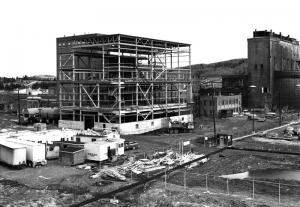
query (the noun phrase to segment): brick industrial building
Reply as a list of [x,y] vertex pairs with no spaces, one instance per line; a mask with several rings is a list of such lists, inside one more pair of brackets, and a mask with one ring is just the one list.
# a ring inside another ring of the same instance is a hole
[[[215,114],[221,117],[230,116],[234,112],[241,112],[242,107],[247,105],[248,84],[246,75],[224,75],[216,77],[201,77],[201,79],[194,75],[193,84],[194,116],[211,116],[213,107],[214,105]],[[214,104],[212,104],[212,94],[218,94],[213,97],[214,100]]]
[[269,31],[253,31],[253,38],[248,38],[248,65],[249,85],[254,85],[256,86],[250,94],[250,100],[252,105],[256,107],[267,107],[267,108],[288,106],[294,108],[300,108],[300,89],[296,86],[300,81],[300,52],[299,43],[296,39]]
[[233,112],[241,113],[242,109],[242,102],[241,95],[224,95],[218,94],[220,95],[210,96],[212,95],[201,96],[200,103],[200,115],[213,117],[214,113],[219,118],[223,117],[232,116]]
[[179,119],[187,122],[193,120],[192,109],[191,58],[191,50],[189,44],[118,34],[110,35],[92,34],[73,36],[57,38],[57,78],[59,98],[60,114],[59,126],[63,127],[80,129],[93,128],[116,128],[123,134],[142,133],[168,126],[170,119]]

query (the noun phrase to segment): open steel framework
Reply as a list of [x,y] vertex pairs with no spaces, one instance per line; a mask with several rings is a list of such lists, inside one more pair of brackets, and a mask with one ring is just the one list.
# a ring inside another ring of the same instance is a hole
[[134,122],[165,117],[169,117],[187,114],[191,114],[192,93],[191,72],[191,49],[189,44],[159,40],[120,34],[109,35],[95,34],[82,35],[57,38],[57,74],[60,112],[60,120],[84,121],[87,116],[91,116],[95,123],[115,123],[119,124],[123,123]]

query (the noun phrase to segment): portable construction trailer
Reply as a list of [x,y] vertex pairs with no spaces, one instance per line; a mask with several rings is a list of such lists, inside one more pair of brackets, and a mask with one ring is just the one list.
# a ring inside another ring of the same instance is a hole
[[75,141],[75,137],[73,140],[74,134],[75,136],[78,131],[65,129],[63,130],[58,130],[54,129],[56,130],[36,131],[31,131],[27,130],[15,132],[0,133],[0,139],[5,138],[13,138],[30,141],[31,142],[47,144],[51,144],[55,141]]
[[86,158],[87,160],[98,161],[103,161],[108,159],[112,159],[114,156],[123,155],[124,153],[124,139],[106,139],[108,140],[103,140],[94,142],[86,143],[85,146],[85,150]]
[[34,167],[40,165],[45,165],[47,164],[46,157],[45,144],[36,143],[24,140],[17,139],[13,138],[10,138],[6,140],[13,143],[16,143],[25,147],[26,149],[26,161],[27,165]]
[[22,145],[16,143],[12,143],[8,141],[0,139],[0,161],[9,165],[14,166],[26,165],[26,148]]

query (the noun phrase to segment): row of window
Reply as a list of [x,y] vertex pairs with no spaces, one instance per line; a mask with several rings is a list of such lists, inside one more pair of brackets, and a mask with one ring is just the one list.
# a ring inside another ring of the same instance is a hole
[[[237,99],[229,99],[223,100],[219,100],[218,103],[219,106],[231,104],[239,104],[239,105],[241,104],[239,99],[235,98]],[[206,106],[206,105],[208,106],[212,106],[213,104],[212,100],[204,100],[199,102],[201,103],[199,104]]]
[[220,101],[222,100],[218,101],[218,104],[219,106],[231,104],[239,104],[240,106],[240,100],[238,99],[227,99],[229,100],[224,100]]
[[[203,109],[203,115],[206,116],[212,116],[213,114],[213,110],[207,110]],[[235,108],[234,107],[233,112],[239,112],[239,108]],[[216,112],[214,113],[218,113],[221,111],[216,111],[218,112],[214,111]],[[214,114],[216,115],[218,114]]]

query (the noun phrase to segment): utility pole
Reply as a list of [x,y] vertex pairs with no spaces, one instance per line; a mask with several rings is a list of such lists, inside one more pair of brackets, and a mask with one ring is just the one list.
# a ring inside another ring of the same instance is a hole
[[[253,99],[255,98],[252,97],[252,129],[253,135],[255,133],[254,122],[254,100]],[[254,89],[257,87],[255,85],[251,85],[249,86],[252,90],[252,91],[254,95]]]
[[279,81],[278,97],[278,102],[279,116],[279,126],[281,126],[282,122],[281,124],[282,120],[282,115],[281,112],[282,114],[281,105],[280,94],[281,96],[280,91],[280,86],[281,88],[280,83]]
[[254,122],[254,104],[253,102],[252,109],[252,129],[253,135],[255,133]]
[[213,82],[211,81],[212,86],[213,90],[212,99],[212,109],[213,107],[212,111],[213,115],[213,120],[214,134],[214,140],[216,137],[216,127],[215,112],[215,106],[214,102],[215,90]]
[[20,111],[20,100],[19,87],[18,90],[18,124],[22,123],[21,122]]

